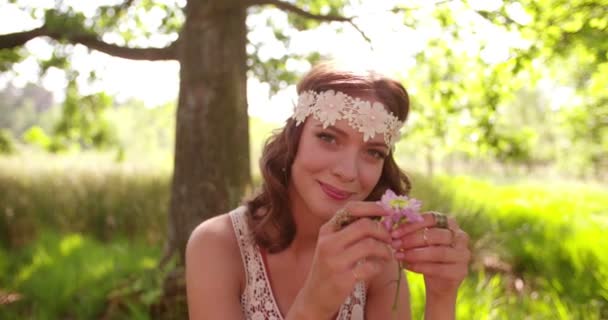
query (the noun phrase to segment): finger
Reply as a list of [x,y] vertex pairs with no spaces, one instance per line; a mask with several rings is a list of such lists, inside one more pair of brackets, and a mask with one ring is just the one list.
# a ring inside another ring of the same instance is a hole
[[346,204],[345,207],[351,214],[354,217],[377,217],[386,216],[390,214],[390,213],[386,211],[383,207],[378,204],[374,202],[366,201],[351,201]]
[[455,231],[455,236],[454,243],[453,247],[459,249],[466,249],[468,250],[470,239],[469,235],[465,232],[464,231],[459,229],[460,230]]
[[387,261],[392,259],[392,252],[386,244],[372,238],[369,238],[359,241],[347,248],[340,254],[336,258],[338,261],[339,266],[345,269],[350,268],[359,261],[364,260],[370,260],[379,259]]
[[412,249],[402,252],[396,252],[395,257],[398,261],[403,261],[407,263],[426,263],[430,262],[441,263],[465,263],[469,261],[470,257],[470,252],[467,250],[461,250],[446,246],[431,246],[433,247],[428,247]]
[[407,234],[412,233],[425,228],[430,228],[435,226],[435,219],[431,213],[427,212],[422,214],[423,221],[419,222],[407,223],[401,225],[390,234],[394,238],[400,238]]
[[378,221],[374,221],[368,218],[362,218],[347,226],[334,237],[334,240],[339,247],[347,247],[358,241],[359,241],[365,238],[374,238],[386,244],[390,244],[391,240],[390,234],[386,229],[382,227]]
[[460,227],[457,222],[455,218],[451,216],[448,216],[447,218],[448,224],[448,228],[454,230],[460,230]]
[[373,202],[365,201],[351,201],[346,204],[345,207],[335,213],[333,217],[329,220],[321,227],[320,232],[322,234],[335,232],[340,230],[343,228],[342,226],[336,227],[335,215],[342,210],[347,212],[350,220],[345,224],[348,225],[359,219],[364,217],[371,218],[375,218],[390,215],[381,206]]
[[393,247],[397,250],[405,250],[409,249],[429,246],[442,245],[450,246],[456,243],[456,233],[448,229],[434,228],[425,228],[412,233],[407,234],[401,238],[392,242]]
[[458,281],[463,279],[468,273],[468,266],[465,264],[452,264],[430,263],[413,263],[405,265],[405,268],[413,272],[423,274],[426,276],[437,277],[442,278],[448,280],[454,280]]

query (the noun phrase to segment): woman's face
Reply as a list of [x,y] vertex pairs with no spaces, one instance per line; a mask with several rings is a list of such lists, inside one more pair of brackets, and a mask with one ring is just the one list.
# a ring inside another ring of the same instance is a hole
[[305,122],[299,143],[298,150],[291,168],[291,176],[289,188],[293,209],[307,211],[324,220],[328,219],[349,201],[366,199],[378,182],[383,168],[384,160],[389,155],[389,149],[384,141],[383,135],[377,134],[366,142],[363,141],[363,134],[350,126],[346,120],[337,121],[335,125],[324,129],[321,122],[310,116]]

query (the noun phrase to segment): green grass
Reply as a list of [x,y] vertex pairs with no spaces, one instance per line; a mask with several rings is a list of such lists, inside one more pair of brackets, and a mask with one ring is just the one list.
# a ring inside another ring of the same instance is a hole
[[[23,299],[0,307],[0,319],[98,318],[106,312],[110,319],[149,319],[149,307],[158,301],[162,272],[153,271],[165,234],[169,193],[170,169],[137,163],[114,163],[112,156],[80,155],[57,157],[20,155],[0,158],[0,291],[21,294]],[[430,180],[420,175],[413,175],[414,186],[413,195],[423,200],[425,208],[454,214],[463,228],[471,235],[474,255],[470,274],[459,291],[458,315],[461,319],[608,319],[608,244],[608,190],[605,186],[559,181],[516,181],[477,179],[466,177],[440,177]],[[422,314],[424,303],[424,287],[421,277],[408,273],[415,318]],[[264,132],[264,124],[254,123],[252,127]]]
[[[471,277],[466,281],[460,293],[459,313],[463,319],[484,309],[479,303],[485,300],[488,313],[482,318],[519,319],[531,315],[536,319],[602,319],[608,317],[608,251],[608,237],[604,236],[608,228],[608,190],[602,186],[554,182],[549,185],[539,182],[527,182],[503,184],[464,177],[439,177],[430,182],[421,177],[415,177],[413,195],[423,200],[426,207],[453,213],[457,217],[463,229],[468,231],[473,240],[474,258]],[[502,270],[494,270],[497,261],[502,265]],[[422,282],[412,281],[419,286],[417,290],[422,290]],[[515,283],[519,283],[519,289],[514,289]]]
[[[139,313],[144,313],[149,305],[160,295],[159,283],[146,279],[145,275],[153,278],[157,274],[155,270],[160,250],[143,243],[137,243],[116,239],[109,243],[101,243],[83,235],[74,233],[62,235],[52,232],[44,232],[34,241],[17,252],[0,251],[0,257],[11,257],[0,266],[0,280],[4,291],[17,293],[22,297],[16,302],[0,307],[0,319],[52,319],[65,318],[86,319],[99,318],[105,314],[112,301],[121,298],[122,308],[115,311],[115,316],[121,315],[125,318],[130,318]],[[141,288],[146,288],[147,300],[145,297],[135,301],[129,301],[123,292],[129,291],[134,292]],[[142,286],[141,281],[147,281],[148,286]]]
[[[562,320],[581,319],[605,319],[606,315],[602,315],[602,308],[600,302],[596,301],[585,304],[576,303],[552,290],[538,290],[533,292],[517,293],[509,290],[510,285],[508,276],[496,275],[488,275],[482,273],[472,273],[463,283],[459,290],[457,312],[457,319],[558,319]],[[412,309],[414,315],[422,315],[424,311],[424,285],[422,276],[415,274],[407,273],[412,297]]]

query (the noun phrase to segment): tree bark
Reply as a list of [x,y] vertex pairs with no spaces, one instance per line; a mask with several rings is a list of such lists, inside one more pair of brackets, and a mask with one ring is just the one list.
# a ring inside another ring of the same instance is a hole
[[191,232],[200,223],[206,219],[226,212],[238,203],[250,181],[248,123],[246,92],[246,6],[239,0],[205,1],[188,1],[186,8],[186,22],[181,32],[178,50],[180,65],[180,86],[177,112],[175,156],[169,219],[169,252],[177,253],[179,258],[178,265],[184,265],[185,248]]

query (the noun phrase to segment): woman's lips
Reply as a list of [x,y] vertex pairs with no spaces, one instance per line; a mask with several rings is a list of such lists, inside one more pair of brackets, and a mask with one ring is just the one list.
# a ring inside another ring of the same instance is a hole
[[343,201],[350,197],[353,193],[337,189],[329,185],[319,182],[320,185],[322,189],[325,193],[327,195],[331,198],[335,200]]

